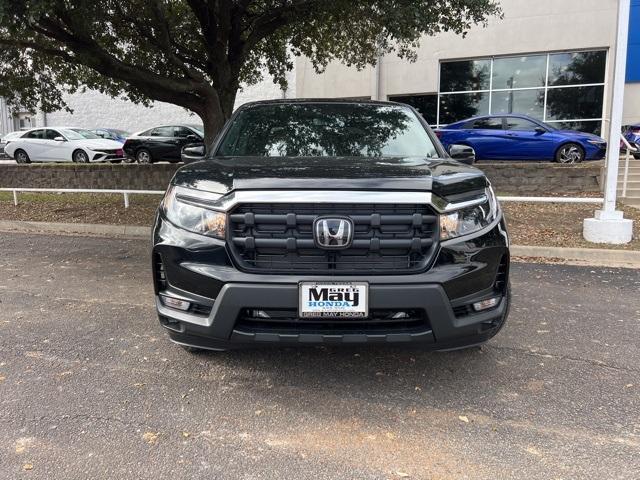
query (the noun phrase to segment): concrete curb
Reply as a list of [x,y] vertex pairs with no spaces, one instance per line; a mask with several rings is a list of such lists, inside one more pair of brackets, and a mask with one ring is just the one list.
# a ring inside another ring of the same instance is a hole
[[[585,248],[576,248],[525,246],[511,245],[511,254],[515,257],[526,257],[555,260],[559,260],[569,263],[586,265],[617,267],[640,268],[640,251]],[[142,226],[90,224],[60,223],[17,221],[0,221],[0,231],[9,232],[94,235],[98,236],[113,237],[141,238],[149,239],[151,235],[151,228]]]
[[619,267],[640,268],[640,251],[634,250],[622,250],[591,248],[539,247],[541,246],[523,246],[511,245],[511,255],[517,257],[527,257],[551,259],[559,259],[570,263],[600,266]]

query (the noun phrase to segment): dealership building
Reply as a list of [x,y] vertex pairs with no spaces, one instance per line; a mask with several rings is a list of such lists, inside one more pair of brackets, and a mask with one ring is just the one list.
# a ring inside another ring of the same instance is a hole
[[[474,27],[465,38],[448,33],[422,39],[416,62],[410,63],[393,55],[383,56],[376,66],[360,71],[338,64],[331,64],[322,75],[315,74],[310,61],[301,58],[297,63],[296,95],[300,97],[349,97],[395,100],[415,105],[432,126],[441,126],[476,115],[507,113],[522,113],[550,123],[555,126],[599,133],[606,132],[613,74],[618,0],[501,0],[504,19],[491,18],[486,28]],[[632,0],[631,23],[623,124],[640,122],[640,30],[632,26],[640,23],[640,0]]]
[[[416,62],[408,62],[392,54],[382,56],[376,66],[359,70],[337,63],[330,64],[324,73],[316,74],[309,59],[299,58],[290,77],[290,88],[284,93],[269,80],[243,90],[238,97],[238,105],[247,101],[278,97],[365,98],[401,101],[415,106],[433,126],[440,126],[472,116],[496,113],[523,113],[563,128],[571,128],[598,133],[606,133],[612,90],[618,0],[500,0],[505,17],[490,19],[486,27],[476,26],[464,37],[448,33],[422,39]],[[192,123],[198,119],[179,107],[158,103],[151,109],[122,100],[113,100],[94,91],[67,96],[74,114],[62,111],[50,114],[22,112],[9,113],[0,98],[0,133],[37,126],[66,124],[89,128],[98,126],[137,130],[158,124],[183,121]],[[623,124],[640,123],[640,30],[632,26],[640,24],[640,0],[631,0],[630,31]]]

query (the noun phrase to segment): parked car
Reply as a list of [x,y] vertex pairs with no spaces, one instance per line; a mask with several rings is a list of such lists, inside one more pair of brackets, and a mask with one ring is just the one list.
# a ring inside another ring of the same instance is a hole
[[0,158],[8,158],[8,156],[5,152],[5,146],[12,140],[19,138],[25,131],[15,131],[6,134],[0,138]]
[[190,144],[202,144],[204,137],[204,132],[201,126],[189,125],[167,125],[152,128],[135,134],[129,137],[125,142],[123,148],[128,158],[139,163],[146,164],[160,161],[179,162],[181,158],[181,151],[184,146]]
[[474,149],[476,160],[554,160],[560,163],[578,163],[584,160],[598,160],[604,158],[606,151],[606,141],[600,137],[592,134],[571,130],[560,130],[549,124],[524,115],[507,114],[503,115],[481,116],[457,122],[435,131],[446,149],[453,144],[464,144]]
[[640,159],[640,123],[635,125],[630,125],[623,128],[623,135],[630,145],[638,150],[638,152],[633,154],[635,159]]
[[[45,162],[59,162],[72,161],[78,163],[101,162],[105,161],[118,162],[124,160],[124,152],[120,143],[111,140],[103,139],[91,134],[86,130],[68,127],[48,127],[46,128],[36,128],[26,131],[21,137],[11,141],[5,148],[6,153],[18,163]],[[78,130],[83,130],[82,135]]]
[[120,142],[120,143],[124,144],[126,140],[132,133],[122,130],[118,129],[106,128],[97,128],[90,131],[95,134],[99,137]]
[[[389,102],[280,100],[246,104],[237,110],[204,161],[190,163],[178,169],[160,206],[153,232],[153,270],[158,318],[172,340],[188,349],[222,350],[247,346],[392,344],[440,350],[466,347],[487,341],[503,327],[509,310],[509,251],[506,227],[500,206],[483,172],[449,157],[418,112],[409,106]],[[187,155],[204,159],[203,146],[184,148]],[[468,147],[454,148],[452,154],[467,159]]]

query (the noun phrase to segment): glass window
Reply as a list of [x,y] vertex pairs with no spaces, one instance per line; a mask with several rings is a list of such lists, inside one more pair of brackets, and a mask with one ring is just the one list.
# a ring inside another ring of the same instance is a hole
[[543,128],[537,124],[529,120],[523,118],[515,117],[507,117],[506,122],[506,129],[514,131],[534,131],[538,128]]
[[[528,55],[441,63],[438,125],[444,125],[474,116],[498,114],[523,114],[541,121],[581,121],[587,119],[601,119],[604,93],[604,85],[586,86],[592,84],[605,84],[607,51],[574,52]],[[488,73],[492,71],[491,92],[475,92],[489,89]],[[491,104],[491,112],[486,110]],[[586,128],[594,127],[590,123]],[[454,93],[464,91],[469,93]]]
[[439,124],[444,125],[466,119],[473,116],[489,114],[489,92],[485,93],[449,94],[440,96],[440,113]]
[[546,68],[546,55],[534,55],[528,56],[502,58],[496,58],[493,63],[493,76],[492,89],[502,89],[521,88],[541,86],[545,86]]
[[[78,134],[82,137],[88,139],[96,139],[101,138],[100,136],[93,132],[89,130],[77,128],[72,128],[74,129],[66,129],[62,132],[68,137],[70,136],[70,131]],[[78,138],[72,138],[75,139],[80,139]],[[106,137],[104,138],[108,138],[110,137]]]
[[437,125],[437,94],[429,94],[427,95],[418,95],[396,96],[390,97],[389,100],[396,102],[404,103],[413,106],[423,117],[430,125]]
[[56,130],[48,129],[46,129],[44,138],[47,140],[53,140],[58,137],[61,137],[62,135],[61,133]]
[[[297,104],[271,104],[254,106],[241,111],[232,124],[222,141],[217,154],[225,156],[308,157],[340,156],[349,157],[371,156],[375,157],[400,156],[438,157],[438,153],[423,125],[412,111],[406,107],[369,104],[343,103],[301,103]],[[349,163],[345,161],[344,168],[348,168]]]
[[150,136],[157,137],[172,137],[174,136],[174,132],[173,127],[169,126],[165,127],[158,127],[152,130]]
[[185,138],[191,135],[196,135],[193,131],[188,128],[180,126],[178,126],[174,128],[174,136],[176,137]]
[[501,117],[488,117],[486,118],[479,119],[471,123],[470,128],[474,129],[503,130],[503,122]]
[[187,124],[185,125],[196,131],[202,137],[204,137],[204,128],[202,125],[192,124]]
[[604,86],[594,86],[592,87],[574,87],[549,89],[547,95],[547,120],[569,120],[594,119],[602,117],[602,111],[604,90]]
[[543,120],[544,114],[544,88],[537,90],[516,90],[493,92],[492,99],[491,114],[501,114],[518,113],[525,114],[538,119]]
[[490,66],[491,59],[484,59],[482,60],[471,60],[448,62],[441,63],[440,92],[468,91],[485,90],[489,89]]
[[44,130],[42,129],[38,129],[40,130],[35,130],[28,132],[24,134],[23,138],[34,139],[43,139],[44,137]]
[[606,51],[593,51],[591,52],[582,52],[551,54],[549,60],[549,85],[554,86],[599,83],[603,83],[605,79],[606,55]]
[[61,129],[60,131],[61,133],[57,136],[63,135],[69,140],[83,140],[88,138],[93,139],[100,138],[94,134],[83,129]]

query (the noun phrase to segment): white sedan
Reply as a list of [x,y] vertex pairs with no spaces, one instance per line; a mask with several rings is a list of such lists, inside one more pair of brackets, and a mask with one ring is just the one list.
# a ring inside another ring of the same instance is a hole
[[19,138],[10,141],[5,147],[5,153],[15,159],[17,163],[46,162],[59,162],[72,161],[78,163],[100,162],[107,161],[115,163],[121,162],[125,157],[121,143],[111,140],[101,138],[87,130],[74,128],[60,127],[53,128],[35,128],[27,131]]

